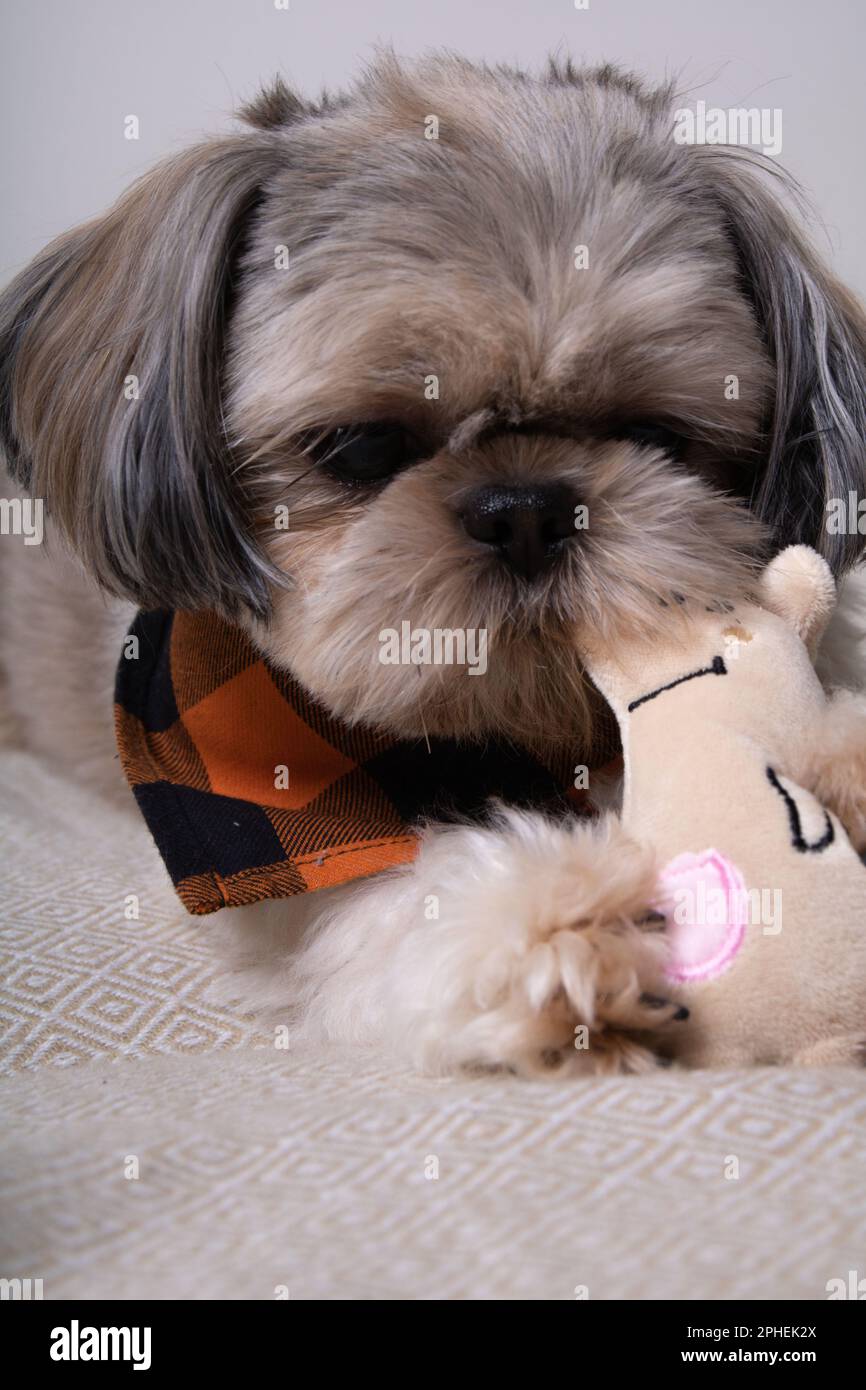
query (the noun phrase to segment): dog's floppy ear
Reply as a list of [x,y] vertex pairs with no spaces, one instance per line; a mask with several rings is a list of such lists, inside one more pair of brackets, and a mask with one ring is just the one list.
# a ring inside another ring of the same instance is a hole
[[282,136],[260,129],[200,145],[144,176],[106,215],[55,241],[13,282],[0,300],[0,442],[14,477],[44,502],[90,571],[106,588],[146,606],[216,608],[231,616],[247,609],[261,616],[267,612],[269,567],[254,541],[223,430],[221,402],[224,341],[243,239],[265,183],[287,160]]
[[860,304],[826,269],[767,180],[768,163],[747,149],[707,145],[689,149],[705,189],[710,188],[737,253],[743,281],[776,368],[775,405],[768,426],[766,461],[753,501],[758,514],[770,525],[780,546],[801,542],[817,548],[838,576],[859,559],[865,539],[855,531],[837,535],[828,523],[828,502],[839,498],[847,507],[849,495],[866,496],[866,317]]

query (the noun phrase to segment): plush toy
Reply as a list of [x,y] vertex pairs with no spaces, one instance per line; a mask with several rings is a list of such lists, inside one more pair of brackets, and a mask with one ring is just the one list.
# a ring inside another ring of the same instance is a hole
[[[709,1066],[791,1062],[820,1063],[863,1061],[866,1036],[866,868],[839,819],[816,798],[815,740],[833,726],[834,709],[812,667],[815,651],[835,602],[835,585],[826,563],[808,547],[796,546],[779,554],[762,575],[758,601],[731,612],[672,610],[669,634],[590,653],[589,672],[619,718],[625,765],[623,821],[630,833],[654,846],[660,867],[658,910],[666,917],[666,975],[691,1014],[671,1038],[672,1053],[690,1065]],[[845,766],[835,770],[837,784],[845,783]]]

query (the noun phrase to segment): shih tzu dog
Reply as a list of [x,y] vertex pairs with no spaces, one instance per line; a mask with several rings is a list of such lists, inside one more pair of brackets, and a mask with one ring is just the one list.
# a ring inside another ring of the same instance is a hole
[[[827,501],[866,492],[866,322],[856,302],[817,260],[756,156],[743,147],[678,145],[672,136],[673,91],[653,90],[612,68],[553,63],[543,77],[437,56],[409,66],[386,54],[347,95],[306,104],[279,81],[244,110],[245,130],[198,146],[142,178],[110,212],[55,242],[8,288],[0,306],[0,433],[12,478],[39,499],[70,555],[4,545],[3,647],[7,686],[26,739],[86,781],[112,781],[109,687],[133,607],[216,612],[236,624],[335,718],[403,739],[509,740],[522,747],[554,746],[591,768],[604,711],[581,666],[581,632],[653,631],[680,601],[731,604],[749,590],[756,567],[783,544],[812,543],[841,576],[858,562],[863,536],[826,527]],[[558,819],[506,805],[479,822],[427,826],[412,864],[344,886],[240,911],[267,919],[261,937],[241,923],[250,958],[234,978],[247,1004],[292,1008],[300,1026],[350,1041],[386,1041],[424,1067],[626,1068],[649,1066],[678,1015],[678,1002],[660,995],[653,865],[610,814]],[[381,661],[380,633],[410,627],[486,632],[488,669]],[[866,719],[852,715],[848,755],[866,764]],[[863,805],[836,805],[841,818],[866,841]],[[289,506],[289,529],[273,526],[280,505]],[[592,1045],[573,1046],[582,1025]]]

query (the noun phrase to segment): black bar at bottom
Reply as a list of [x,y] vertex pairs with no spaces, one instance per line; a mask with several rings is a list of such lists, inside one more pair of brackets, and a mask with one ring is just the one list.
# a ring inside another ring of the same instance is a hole
[[[352,1375],[392,1372],[413,1379],[421,1367],[426,1378],[439,1361],[443,1374],[452,1374],[461,1360],[440,1324],[429,1324],[429,1344],[423,1328],[420,1367],[405,1361],[405,1328],[378,1330],[368,1322],[352,1337],[353,1316],[334,1307],[320,1326],[325,1339],[317,1340],[317,1319],[288,1300],[272,1302],[5,1302],[2,1308],[5,1351],[17,1369],[48,1374],[49,1381],[78,1375],[99,1376],[100,1369],[155,1380],[187,1371],[253,1375],[264,1367],[292,1378],[310,1357],[326,1364],[329,1377],[335,1374],[334,1349],[345,1346]],[[593,1302],[576,1300],[563,1321],[552,1315],[551,1327],[569,1339],[555,1343],[555,1364],[562,1365],[609,1365],[618,1376],[632,1368],[644,1374],[664,1374],[673,1369],[804,1366],[826,1374],[859,1364],[864,1332],[863,1303],[859,1302]],[[475,1357],[483,1357],[488,1375],[499,1346],[477,1322],[472,1325]],[[517,1338],[528,1349],[529,1328]],[[513,1334],[501,1348],[513,1345]]]

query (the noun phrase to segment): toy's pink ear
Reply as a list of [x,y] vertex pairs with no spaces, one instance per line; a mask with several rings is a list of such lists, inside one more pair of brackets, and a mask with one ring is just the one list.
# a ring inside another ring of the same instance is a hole
[[669,978],[679,982],[709,981],[729,968],[743,943],[748,916],[748,894],[740,871],[732,861],[714,849],[709,848],[699,854],[685,852],[673,859],[661,869],[659,907],[669,917],[668,934],[669,957],[666,972]]
[[790,546],[776,556],[765,569],[760,582],[760,598],[762,605],[788,623],[803,641],[813,658],[836,603],[836,588],[832,573],[827,563],[816,551],[805,545]]

